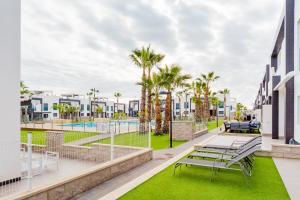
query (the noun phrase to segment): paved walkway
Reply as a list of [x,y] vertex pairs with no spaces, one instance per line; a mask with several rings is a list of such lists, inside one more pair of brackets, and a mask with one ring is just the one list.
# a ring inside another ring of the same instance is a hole
[[299,173],[300,167],[300,160],[296,159],[295,159],[274,158],[273,159],[281,177],[289,194],[291,199],[294,200],[299,200],[300,198],[300,171]]
[[72,199],[81,200],[97,200],[102,197],[106,195],[116,189],[119,188],[130,181],[142,175],[169,160],[175,156],[191,148],[194,144],[199,143],[214,135],[221,133],[220,129],[215,129],[209,133],[208,133],[174,148],[170,149],[166,149],[155,151],[153,153],[153,160],[150,161],[143,165],[133,169],[102,184],[88,191],[77,196]]

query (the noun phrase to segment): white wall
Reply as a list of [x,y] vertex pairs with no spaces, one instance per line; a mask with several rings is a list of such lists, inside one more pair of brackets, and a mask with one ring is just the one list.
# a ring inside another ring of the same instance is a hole
[[5,91],[5,98],[1,98],[0,101],[1,105],[6,105],[1,107],[1,111],[0,120],[1,124],[0,141],[0,182],[21,176],[20,171],[20,120],[20,95],[19,91],[20,77],[20,0],[1,0],[0,3],[0,62],[0,91]]
[[255,119],[260,122],[262,121],[262,110],[260,109],[255,109],[254,112]]
[[262,133],[265,134],[271,134],[272,132],[272,105],[263,105],[262,108]]
[[294,36],[295,42],[295,48],[294,50],[295,54],[294,59],[295,67],[294,65],[295,72],[298,72],[298,74],[294,77],[295,83],[294,82],[295,92],[295,104],[294,109],[295,107],[294,128],[294,136],[297,141],[300,141],[300,73],[299,75],[300,71],[300,3],[299,1],[295,1],[295,29],[294,27],[295,33],[295,38]]

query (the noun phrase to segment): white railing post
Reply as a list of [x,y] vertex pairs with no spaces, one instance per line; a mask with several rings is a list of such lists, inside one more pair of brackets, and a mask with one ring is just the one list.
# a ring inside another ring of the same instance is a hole
[[151,122],[149,122],[148,129],[148,148],[151,148]]
[[112,134],[110,134],[111,140],[111,162],[114,158],[114,135],[113,131],[109,132]]
[[27,152],[28,154],[27,163],[28,173],[27,171],[28,179],[28,186],[30,190],[32,187],[32,133],[30,132],[28,132],[27,137],[27,149],[28,147]]

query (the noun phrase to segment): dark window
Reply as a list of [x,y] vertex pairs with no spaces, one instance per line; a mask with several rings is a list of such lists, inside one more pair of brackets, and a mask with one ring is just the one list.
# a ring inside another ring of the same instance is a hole
[[187,109],[189,108],[189,102],[184,102],[184,108]]
[[81,104],[81,111],[84,111],[84,104]]
[[57,117],[57,113],[53,113],[53,117]]
[[88,103],[87,107],[87,111],[90,111],[90,105]]
[[176,109],[180,109],[180,104],[178,103],[176,103]]
[[48,114],[43,114],[43,118],[48,118]]
[[84,116],[84,113],[81,113],[81,116]]
[[224,108],[224,102],[220,102],[219,107],[220,108]]
[[57,110],[57,103],[53,103],[53,110]]
[[112,105],[111,107],[111,111],[114,111],[114,109]]
[[87,116],[90,116],[90,113],[87,113]]
[[48,103],[44,103],[43,105],[43,109],[44,111],[48,111]]

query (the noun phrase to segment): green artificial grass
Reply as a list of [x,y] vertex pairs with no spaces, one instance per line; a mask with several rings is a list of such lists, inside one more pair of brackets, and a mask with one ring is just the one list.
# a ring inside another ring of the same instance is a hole
[[[21,130],[21,142],[23,143],[27,143],[27,136],[28,132],[31,132],[32,134],[32,144],[43,145],[47,144],[46,143],[46,132],[44,131],[29,131]],[[89,137],[91,137],[97,135],[98,133],[79,132],[68,131],[64,131],[64,143],[66,143]]]
[[[217,128],[217,121],[215,120],[211,121],[209,121],[207,125],[208,131],[212,130],[216,128]],[[223,119],[219,119],[218,122],[218,126],[219,124],[218,128],[219,127],[223,126],[224,119],[223,121]]]
[[[126,134],[116,135],[114,140],[114,144],[119,145],[130,146],[143,147],[147,147],[148,145],[148,134],[130,133]],[[169,140],[169,136],[168,134],[164,134],[159,136],[152,134],[151,137],[151,147],[155,150],[164,149],[169,148],[169,144],[170,144]],[[92,143],[95,143],[110,144],[111,142],[110,138],[106,138],[95,142]],[[187,141],[173,141],[173,147],[175,147]],[[84,146],[91,146],[91,142],[90,144],[85,144]]]
[[229,171],[221,170],[215,177],[213,182],[210,181],[211,173],[210,168],[188,166],[190,167],[182,166],[181,170],[178,168],[174,177],[173,175],[173,169],[174,165],[172,165],[136,188],[124,195],[119,199],[126,200],[131,200],[135,199],[144,200],[186,200],[200,199],[219,200],[286,200],[290,199],[272,158],[262,157],[257,157],[256,159],[252,177],[246,178],[240,171]]

